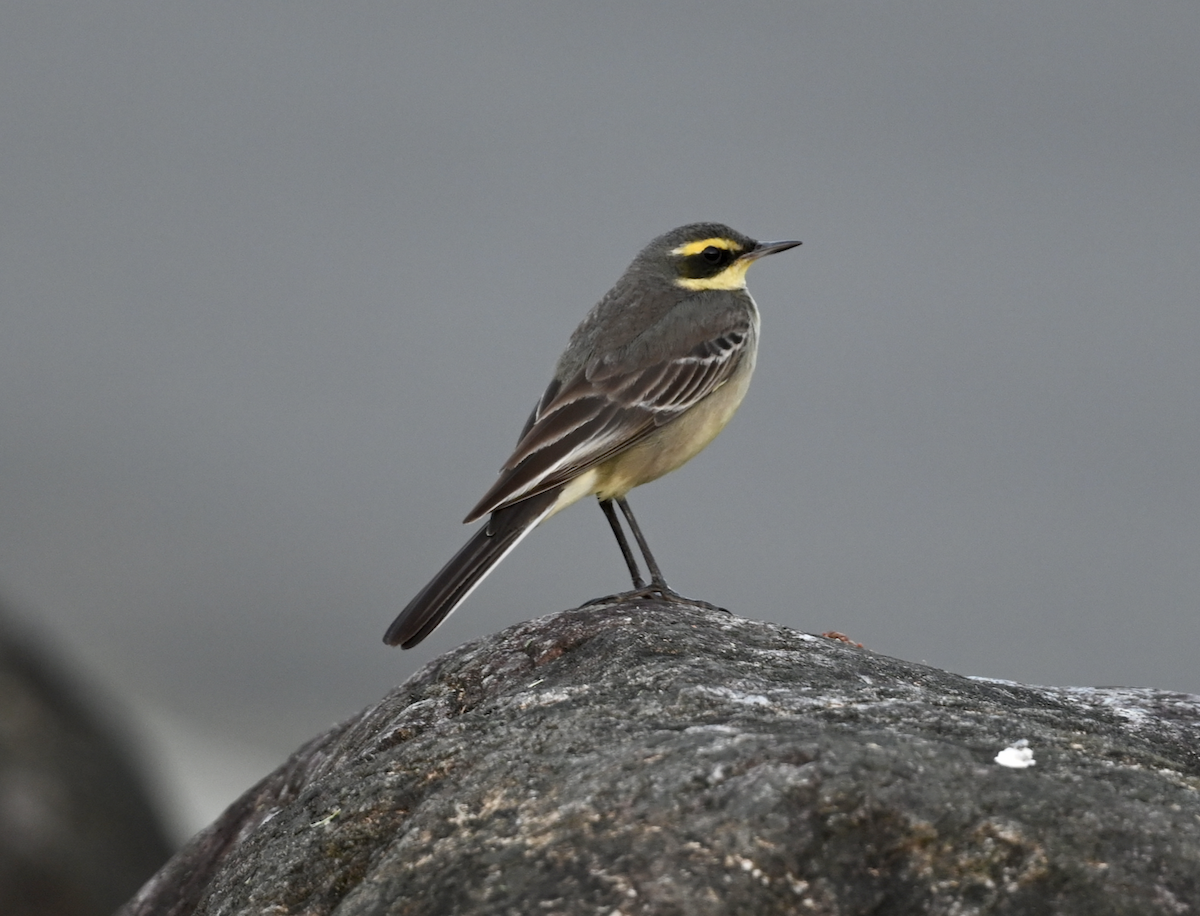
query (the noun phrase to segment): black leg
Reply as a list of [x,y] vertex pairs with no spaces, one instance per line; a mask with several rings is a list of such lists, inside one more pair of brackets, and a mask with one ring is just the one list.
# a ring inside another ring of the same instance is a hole
[[649,549],[647,542],[636,520],[626,499],[622,497],[616,500],[624,515],[637,542],[642,553],[650,574],[652,584],[665,591],[670,591],[657,563]]
[[613,500],[600,500],[600,506],[609,522],[629,569],[634,586],[632,591],[587,601],[583,606],[588,606],[638,598],[655,600],[660,602],[690,605],[729,613],[726,609],[701,601],[684,597],[669,588],[649,548],[645,538],[624,497],[614,499],[620,508],[637,542],[652,580],[648,585],[643,580],[629,544],[612,504]]
[[[629,544],[612,505],[612,500],[600,500],[599,504],[613,531],[630,573],[634,589],[643,589],[646,584],[642,578],[637,564]],[[634,531],[641,547],[642,539],[635,526]],[[627,508],[623,505],[623,510],[628,514]],[[624,503],[624,499],[619,502]]]

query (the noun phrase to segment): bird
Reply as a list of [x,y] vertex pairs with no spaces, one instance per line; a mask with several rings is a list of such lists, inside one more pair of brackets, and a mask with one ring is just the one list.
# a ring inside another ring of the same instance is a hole
[[[495,483],[466,516],[464,524],[488,518],[469,541],[405,607],[384,634],[384,643],[411,649],[432,633],[536,526],[583,497],[595,496],[616,538],[634,587],[618,596],[695,603],[669,588],[628,503],[627,492],[682,466],[713,440],[743,401],[755,365],[760,323],[758,308],[746,288],[746,271],[760,258],[799,246],[799,240],[759,242],[720,223],[691,223],[659,236],[643,248],[609,292],[594,306],[573,333],[545,391],[537,401]],[[644,579],[613,506],[622,512],[645,562],[650,582]]]

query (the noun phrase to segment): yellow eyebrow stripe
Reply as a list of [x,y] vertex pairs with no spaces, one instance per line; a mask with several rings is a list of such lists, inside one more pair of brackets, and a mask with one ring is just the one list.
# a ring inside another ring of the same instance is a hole
[[739,250],[740,245],[732,240],[720,237],[706,239],[687,243],[672,250],[672,254],[686,256],[698,254],[709,247],[713,247],[725,250]]

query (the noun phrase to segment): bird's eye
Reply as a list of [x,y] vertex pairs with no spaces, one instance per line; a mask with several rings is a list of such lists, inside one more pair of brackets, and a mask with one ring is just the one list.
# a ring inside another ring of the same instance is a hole
[[705,261],[714,265],[720,263],[723,259],[726,253],[725,251],[714,246],[708,246],[700,253]]

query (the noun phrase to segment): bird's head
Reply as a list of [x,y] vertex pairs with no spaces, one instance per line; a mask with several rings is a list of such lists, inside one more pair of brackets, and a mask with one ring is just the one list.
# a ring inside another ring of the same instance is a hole
[[800,245],[800,241],[759,242],[719,223],[696,223],[680,227],[655,239],[639,255],[633,264],[643,275],[652,274],[667,280],[674,285],[690,291],[743,289],[746,284],[745,276],[750,265],[763,256],[787,250]]

